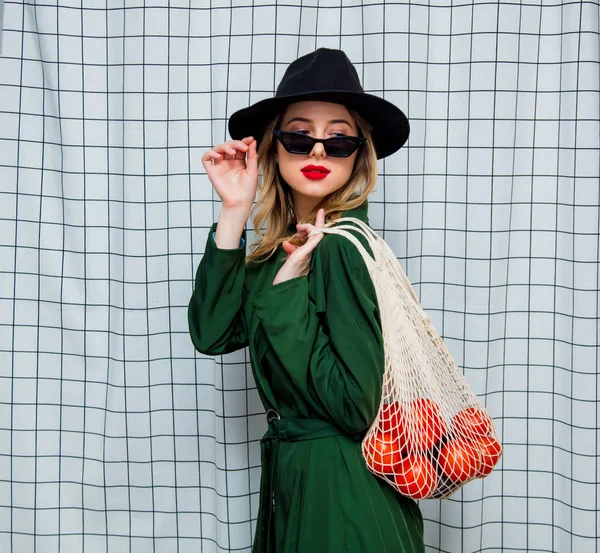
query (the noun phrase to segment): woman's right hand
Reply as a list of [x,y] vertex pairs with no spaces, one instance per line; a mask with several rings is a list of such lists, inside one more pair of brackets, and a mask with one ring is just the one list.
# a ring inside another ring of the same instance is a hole
[[208,177],[220,198],[224,208],[243,208],[250,211],[255,197],[258,176],[257,149],[256,140],[252,137],[247,137],[240,140],[234,140],[220,144],[205,153],[202,158],[202,162],[207,172]]

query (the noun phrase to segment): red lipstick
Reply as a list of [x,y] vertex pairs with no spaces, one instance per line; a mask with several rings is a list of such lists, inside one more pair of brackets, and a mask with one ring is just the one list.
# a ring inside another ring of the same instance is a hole
[[301,169],[301,171],[306,178],[313,180],[320,180],[325,178],[330,172],[330,170],[322,166],[316,166],[311,164],[306,166]]

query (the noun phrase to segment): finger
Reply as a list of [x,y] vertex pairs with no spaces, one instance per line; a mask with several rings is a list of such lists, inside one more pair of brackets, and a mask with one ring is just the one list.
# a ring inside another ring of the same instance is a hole
[[245,152],[248,148],[247,145],[240,141],[233,141],[226,143],[220,144],[214,147],[213,150],[226,156],[231,156],[232,159],[239,152],[243,153],[244,156],[236,156],[240,158],[245,156]]
[[250,145],[246,142],[246,138],[241,141],[236,141],[232,143],[232,147],[237,151],[232,157],[232,159],[241,161],[247,164],[247,156],[250,149]]
[[289,241],[283,241],[282,246],[287,255],[291,255],[293,253],[298,249],[297,247],[292,245]]
[[321,241],[323,237],[323,233],[319,233],[309,237],[307,241],[300,249],[302,249],[304,254],[308,255],[308,253],[312,255],[312,251],[316,248],[317,244]]
[[222,157],[218,159],[220,160],[228,160],[233,159],[236,155],[236,150],[235,150],[231,148],[223,147],[225,148],[219,148],[218,150],[214,150]]
[[214,152],[207,152],[202,158],[202,163],[208,175],[210,175],[214,169],[214,166],[223,159],[223,156]]
[[319,209],[317,213],[315,226],[319,228],[320,228],[324,227],[325,223],[325,213],[324,209]]
[[301,223],[303,224],[298,224],[296,225],[298,230],[297,235],[301,238],[303,238],[307,236],[312,232],[317,229],[317,227],[309,223]]
[[231,142],[231,146],[235,151],[235,159],[240,159],[245,160],[247,153],[249,149],[249,145],[243,140],[235,141]]
[[249,146],[254,140],[254,137],[250,136],[242,139],[242,142],[247,145]]
[[323,235],[322,233],[318,233],[308,237],[308,238],[304,244],[297,248],[298,256],[309,256],[320,240],[322,239]]
[[257,141],[253,139],[249,145],[247,153],[246,166],[247,164],[247,171],[252,175],[257,175],[258,173]]
[[237,150],[242,151],[246,151],[248,148],[248,143],[246,138],[245,138],[241,140],[234,140],[224,143],[225,144]]
[[218,160],[223,158],[223,155],[213,150],[209,150],[201,158],[202,162],[209,162],[213,160]]

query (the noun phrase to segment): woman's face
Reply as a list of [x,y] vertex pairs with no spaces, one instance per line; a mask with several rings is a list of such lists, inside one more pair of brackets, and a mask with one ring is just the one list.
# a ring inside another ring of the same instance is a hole
[[[351,176],[358,150],[346,158],[328,156],[322,143],[315,143],[309,154],[296,154],[286,151],[280,141],[276,140],[279,169],[282,176],[292,189],[296,214],[299,218],[307,214],[318,204],[321,199],[343,187]],[[303,133],[314,138],[325,139],[341,135],[350,136],[359,136],[358,127],[345,106],[329,102],[313,101],[305,101],[290,104],[282,117],[280,131]]]

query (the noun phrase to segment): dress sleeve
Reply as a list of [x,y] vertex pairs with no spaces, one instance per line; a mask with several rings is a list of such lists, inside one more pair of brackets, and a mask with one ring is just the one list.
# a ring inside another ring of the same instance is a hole
[[364,432],[374,420],[380,402],[384,365],[384,354],[379,312],[375,291],[364,261],[354,245],[339,235],[325,235],[313,254],[311,277],[299,277],[267,288],[254,298],[253,302],[271,345],[299,391],[319,403],[340,428],[349,433]]
[[215,223],[210,230],[204,254],[196,273],[194,290],[188,306],[188,325],[193,344],[199,352],[210,355],[229,353],[248,345],[248,333],[244,308],[245,302],[244,280],[245,276],[245,230],[239,247],[235,249],[219,249],[214,240],[213,234],[216,228]]

